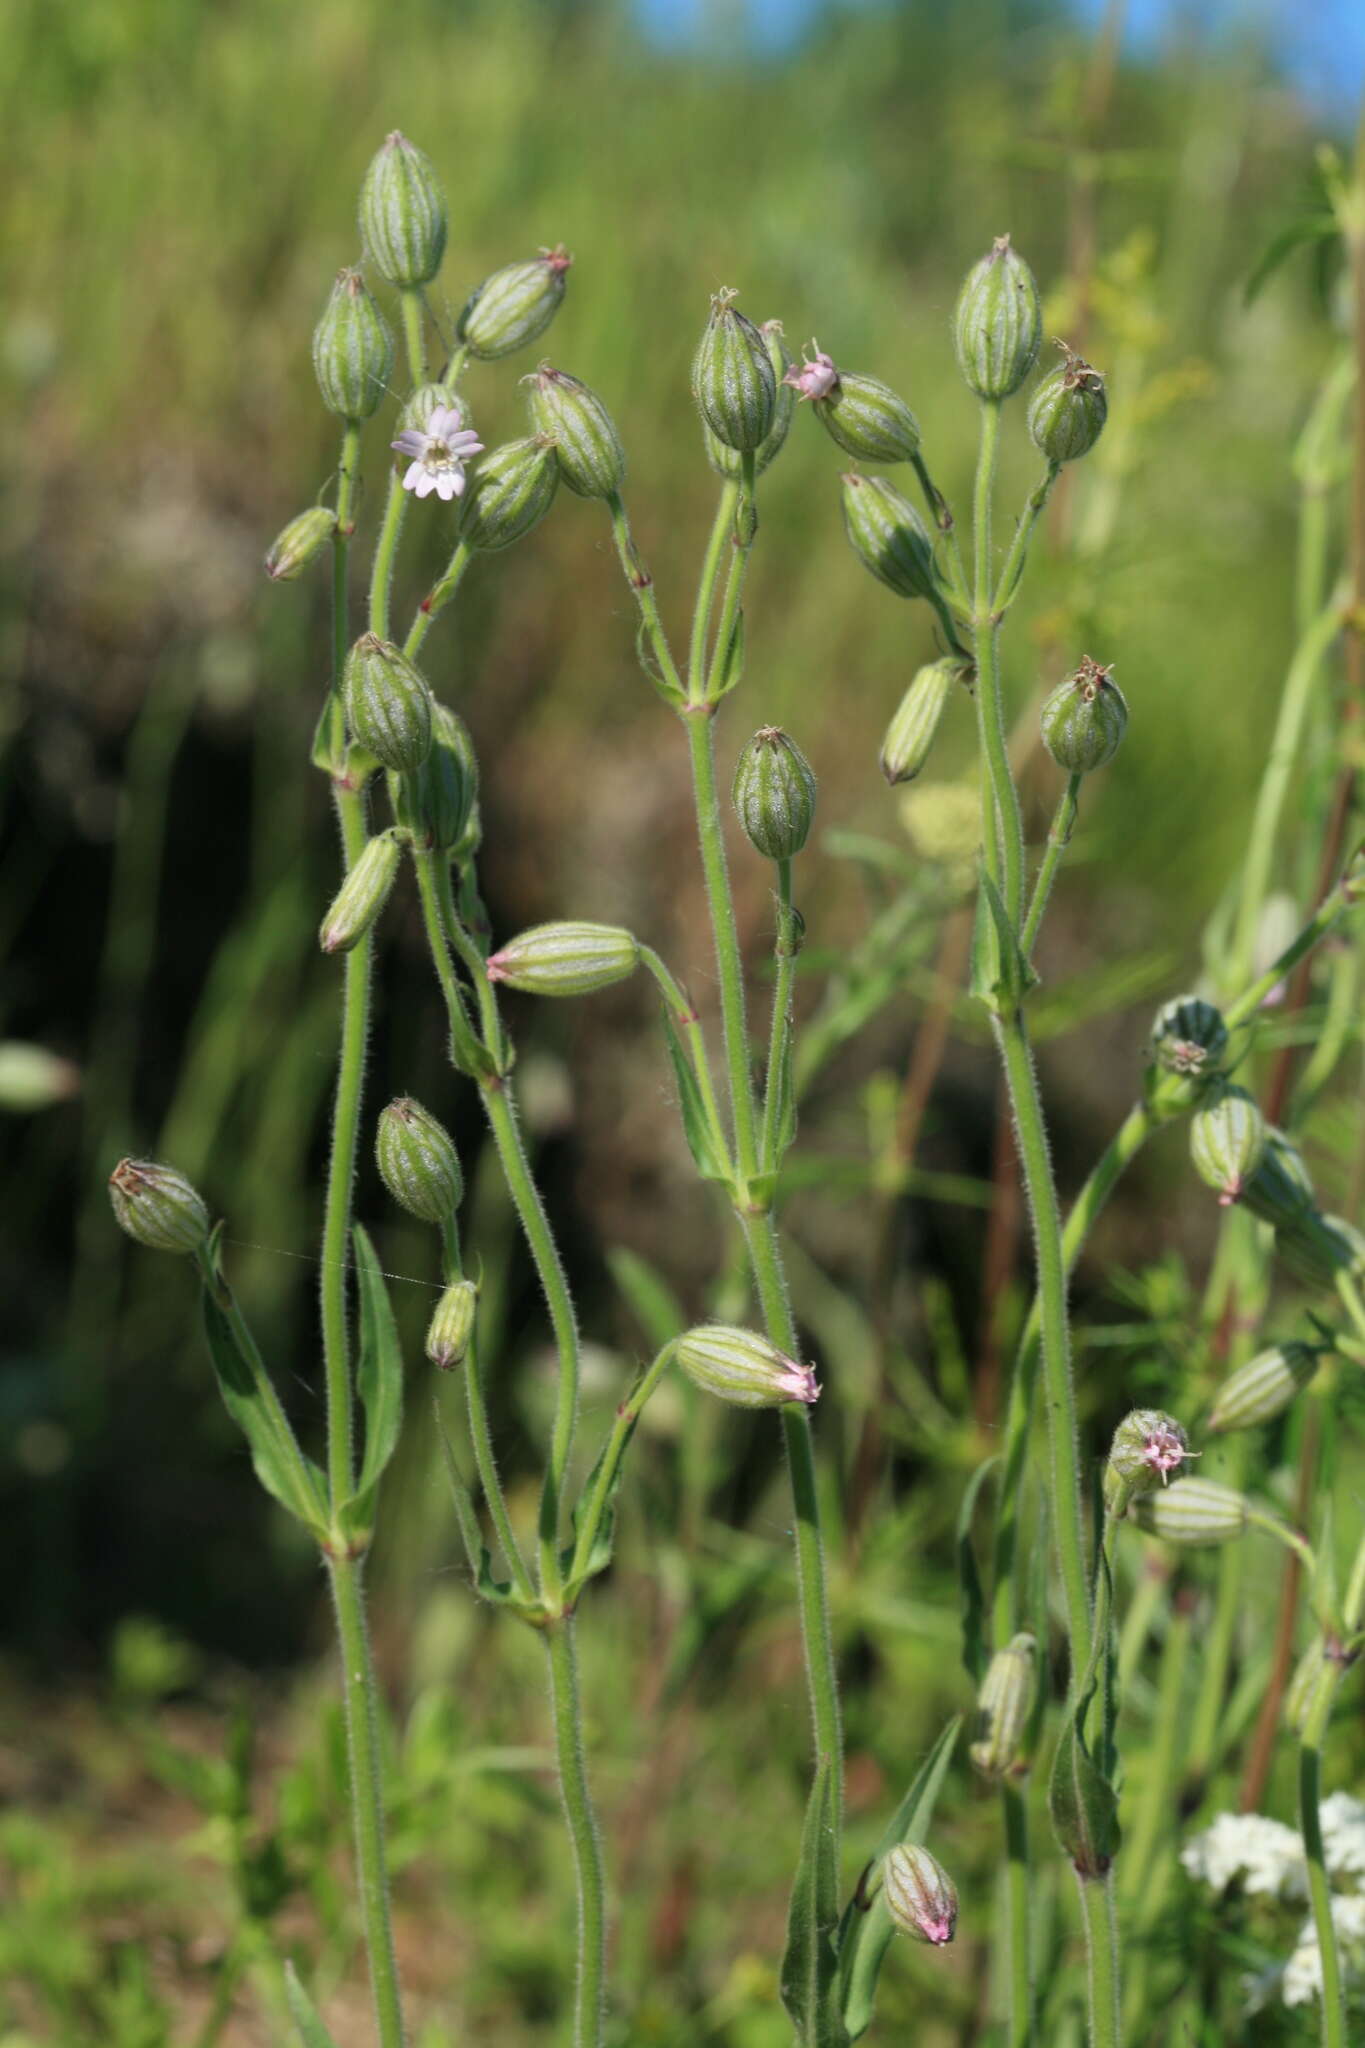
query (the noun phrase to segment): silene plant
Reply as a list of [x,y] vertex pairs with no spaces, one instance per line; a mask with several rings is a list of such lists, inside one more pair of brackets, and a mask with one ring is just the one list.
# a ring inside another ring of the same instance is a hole
[[[608,1882],[584,1745],[574,1617],[592,1579],[609,1564],[623,1473],[640,1414],[665,1375],[679,1371],[722,1404],[773,1411],[784,1445],[811,1722],[811,1778],[778,1981],[795,2041],[838,2048],[872,2029],[878,1977],[897,1933],[939,1950],[955,1938],[958,1891],[926,1839],[963,1729],[950,1721],[858,1872],[845,1867],[842,1729],[813,1432],[823,1373],[805,1354],[786,1281],[778,1201],[801,1088],[792,996],[804,931],[794,880],[816,813],[816,775],[794,738],[769,723],[727,754],[726,780],[748,846],[768,867],[776,910],[770,1018],[756,1059],[723,833],[720,715],[762,664],[745,640],[744,593],[764,479],[802,412],[811,414],[845,461],[841,507],[848,544],[885,591],[930,606],[941,653],[916,674],[886,733],[880,767],[892,785],[920,775],[949,702],[970,702],[979,736],[979,856],[969,995],[990,1023],[1009,1098],[1032,1224],[1037,1293],[1019,1341],[1001,1444],[964,1499],[965,1661],[977,1694],[964,1748],[972,1769],[999,1789],[1004,1911],[996,2002],[1011,2045],[1059,2039],[1056,2000],[1035,1974],[1046,1885],[1029,1772],[1040,1761],[1055,1850],[1073,1870],[1088,1978],[1088,2040],[1113,2048],[1149,2010],[1121,1967],[1121,1934],[1141,1936],[1176,1800],[1170,1781],[1124,1784],[1119,1736],[1128,1631],[1117,1615],[1134,1530],[1182,1551],[1265,1533],[1288,1548],[1306,1583],[1313,1628],[1285,1710],[1299,1753],[1300,1810],[1290,1858],[1309,1908],[1316,1972],[1298,1970],[1329,2048],[1347,2042],[1349,1936],[1324,1846],[1319,1765],[1334,1693],[1364,1639],[1365,1543],[1344,1582],[1279,1506],[1191,1469],[1196,1440],[1256,1430],[1287,1410],[1333,1355],[1365,1363],[1365,1242],[1351,1223],[1322,1213],[1301,1150],[1245,1083],[1265,1000],[1349,917],[1362,885],[1342,846],[1309,919],[1272,961],[1254,952],[1286,786],[1281,749],[1258,806],[1240,899],[1215,936],[1204,986],[1161,1006],[1138,1099],[1064,1214],[1027,1023],[1040,927],[1091,779],[1121,752],[1131,708],[1112,649],[1079,649],[1041,707],[1041,741],[1061,777],[1042,859],[1029,861],[1007,731],[1000,649],[1039,520],[1066,466],[1085,459],[1106,429],[1106,379],[1070,349],[1038,376],[1044,325],[1034,275],[1004,235],[966,275],[952,321],[958,368],[979,403],[979,453],[965,544],[904,398],[815,345],[794,363],[777,320],[755,324],[729,289],[714,296],[691,370],[705,451],[720,487],[684,653],[676,653],[626,511],[626,457],[611,411],[587,382],[546,360],[524,377],[527,435],[486,447],[464,392],[465,373],[540,343],[566,295],[572,259],[556,247],[498,269],[470,294],[448,337],[427,303],[446,250],[446,199],[427,155],[395,132],[370,163],[359,202],[365,266],[339,274],[312,339],[318,388],[341,433],[334,489],[279,534],[266,565],[282,583],[331,558],[332,675],[312,750],[335,800],[343,870],[318,938],[340,992],[339,1050],[321,1243],[321,1340],[327,1430],[320,1459],[301,1446],[230,1285],[220,1223],[173,1166],[124,1159],[110,1177],[117,1221],[139,1243],[193,1260],[216,1378],[265,1488],[316,1540],[334,1594],[358,1890],[380,2048],[405,2041],[404,2005],[390,1923],[383,1773],[363,1574],[403,1416],[403,1366],[383,1272],[351,1203],[361,1146],[372,1147],[388,1195],[429,1228],[441,1286],[425,1349],[463,1388],[462,1443],[439,1431],[474,1590],[543,1642],[560,1787],[577,1880],[577,1975],[563,2038],[598,2048],[608,2021]],[[460,712],[441,697],[441,627],[469,575],[530,536],[564,493],[600,507],[638,612],[639,660],[688,751],[720,1014],[705,1017],[644,935],[577,917],[491,938],[479,893],[479,766]],[[662,1045],[692,1160],[733,1216],[750,1269],[752,1320],[678,1328],[623,1394],[583,1479],[575,1454],[581,1363],[576,1307],[520,1126],[503,990],[571,1001],[640,973],[656,985]],[[1152,1133],[1180,1120],[1224,1219],[1219,1271],[1263,1281],[1273,1257],[1325,1301],[1310,1330],[1249,1354],[1194,1416],[1137,1408],[1118,1426],[1097,1486],[1078,1434],[1067,1281],[1107,1197]],[[474,1088],[545,1298],[558,1368],[535,1527],[517,1527],[499,1477],[485,1404],[477,1251],[461,1233],[462,1165],[434,1111],[403,1095],[376,1112],[364,1099],[374,931],[396,888],[414,888],[448,1021],[452,1087]],[[362,618],[350,581],[364,434],[399,388],[398,415],[371,437],[388,473]],[[393,576],[406,529],[428,518],[450,535],[449,562],[408,620],[394,618]],[[1041,464],[1036,485],[998,547],[995,522],[999,441],[1013,401]],[[1285,698],[1296,705],[1341,627],[1341,599],[1323,584]],[[1195,1725],[1219,1713],[1232,1626],[1223,1581]],[[288,1988],[300,2039],[312,2048],[333,2038],[297,1973]],[[990,1509],[989,1574],[978,1570],[973,1523]],[[396,293],[400,345],[367,279]],[[908,468],[924,511],[884,473]],[[1185,1868],[1207,1877],[1211,1858],[1194,1844]]]

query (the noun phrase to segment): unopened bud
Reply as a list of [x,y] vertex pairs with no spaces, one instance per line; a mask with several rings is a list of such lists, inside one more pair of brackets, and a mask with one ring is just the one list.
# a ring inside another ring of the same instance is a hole
[[473,471],[464,496],[460,536],[473,549],[493,552],[513,544],[531,531],[551,508],[559,478],[554,445],[547,436],[538,435],[502,444],[481,459]]
[[1142,1528],[1181,1548],[1210,1547],[1243,1535],[1248,1524],[1248,1505],[1243,1495],[1218,1482],[1192,1477],[1179,1480],[1165,1489],[1140,1496],[1134,1503],[1134,1517]]
[[402,777],[397,786],[396,814],[399,823],[412,833],[415,842],[424,849],[450,853],[460,846],[468,827],[478,792],[478,766],[470,735],[457,714],[435,700],[431,706],[431,747],[419,769]]
[[410,393],[403,406],[400,417],[400,429],[426,433],[432,414],[438,411],[459,414],[459,427],[470,431],[473,425],[467,401],[449,385],[438,382],[429,382],[418,386]]
[[1041,311],[1037,286],[1029,266],[1013,251],[1008,234],[996,240],[990,253],[974,266],[961,288],[954,316],[955,346],[960,370],[969,387],[985,400],[1005,400],[1020,388],[1036,361],[1042,337]]
[[468,1352],[473,1332],[477,1306],[478,1290],[473,1282],[462,1278],[446,1287],[433,1314],[426,1337],[425,1352],[428,1359],[441,1371],[452,1371],[462,1364]]
[[917,420],[906,402],[887,385],[874,377],[840,371],[828,392],[813,397],[812,409],[836,444],[857,459],[870,462],[893,463],[912,460],[919,450],[920,432]]
[[563,300],[572,259],[560,245],[552,249],[542,249],[535,259],[508,265],[494,272],[472,293],[461,314],[457,329],[458,339],[477,359],[496,360],[535,340],[548,327]]
[[1240,1086],[1225,1084],[1213,1101],[1195,1112],[1191,1122],[1190,1139],[1191,1159],[1202,1180],[1219,1192],[1220,1205],[1228,1206],[1238,1200],[1263,1159],[1267,1145],[1267,1126],[1253,1097]]
[[1293,1275],[1310,1286],[1333,1287],[1339,1273],[1365,1276],[1365,1235],[1344,1219],[1307,1209],[1276,1227],[1275,1249]]
[[343,687],[347,723],[351,737],[385,767],[399,774],[411,773],[422,765],[430,751],[432,735],[432,699],[422,675],[396,645],[367,632],[351,648],[345,664]]
[[393,366],[393,339],[383,315],[357,270],[341,270],[313,335],[312,350],[314,367],[323,401],[329,410],[352,422],[361,422],[371,417],[385,396]]
[[1024,1763],[1022,1748],[1033,1707],[1036,1685],[1036,1642],[1032,1634],[1022,1631],[992,1657],[979,1691],[974,1736],[968,1749],[971,1762],[985,1775],[994,1779],[1018,1774]]
[[337,520],[335,512],[324,506],[314,506],[293,518],[279,534],[265,557],[265,571],[272,581],[293,580],[326,548],[336,532]]
[[1241,1199],[1246,1207],[1259,1218],[1277,1227],[1292,1224],[1316,1210],[1316,1197],[1306,1164],[1297,1146],[1277,1127],[1268,1125],[1265,1151],[1259,1164],[1244,1186]]
[[1170,1000],[1158,1011],[1152,1027],[1152,1051],[1157,1064],[1166,1071],[1185,1078],[1203,1078],[1219,1071],[1229,1042],[1228,1030],[1221,1013],[1213,1004],[1196,995],[1186,995]]
[[1259,1426],[1282,1413],[1314,1376],[1322,1348],[1297,1340],[1265,1350],[1231,1375],[1220,1388],[1206,1427],[1214,1433]]
[[1117,1427],[1104,1473],[1104,1501],[1107,1514],[1121,1518],[1135,1498],[1167,1483],[1169,1474],[1191,1456],[1184,1428],[1175,1419],[1161,1411],[1141,1410],[1131,1411]]
[[432,1225],[444,1225],[455,1216],[463,1196],[463,1175],[453,1141],[438,1120],[412,1098],[401,1097],[388,1104],[377,1121],[376,1162],[385,1187],[394,1200],[409,1213]]
[[626,929],[585,922],[561,921],[528,928],[487,959],[488,979],[527,993],[544,996],[577,996],[597,992],[631,975],[640,962],[639,942]]
[[429,282],[439,270],[446,245],[447,211],[443,189],[431,160],[397,130],[390,134],[369,165],[363,181],[359,207],[359,225],[366,252],[383,277],[399,287],[415,287]]
[[[796,393],[785,381],[791,366],[791,357],[785,346],[782,322],[774,319],[761,324],[759,331],[768,352],[776,384],[773,423],[754,455],[755,477],[762,475],[781,450],[787,438],[796,402]],[[720,439],[703,419],[703,439],[708,461],[715,472],[729,480],[738,480],[742,474],[741,452]]]
[[383,911],[393,887],[401,858],[401,848],[392,830],[370,838],[348,873],[319,930],[319,943],[324,954],[351,950],[369,933]]
[[852,472],[842,477],[843,507],[846,534],[853,549],[871,573],[899,595],[908,598],[929,597],[936,589],[932,539],[914,504],[885,479]]
[[812,1368],[785,1355],[765,1337],[741,1327],[711,1323],[693,1328],[676,1342],[676,1360],[696,1385],[730,1404],[748,1408],[767,1408],[798,1402],[812,1405],[820,1393]]
[[1286,1725],[1295,1735],[1302,1736],[1308,1716],[1328,1663],[1327,1643],[1319,1634],[1307,1646],[1297,1664],[1284,1695],[1283,1712]]
[[114,1169],[109,1180],[109,1193],[116,1221],[129,1236],[146,1248],[181,1254],[196,1253],[208,1240],[211,1225],[206,1205],[186,1176],[168,1166],[125,1158]]
[[588,498],[606,498],[619,489],[626,473],[625,455],[616,427],[604,403],[580,380],[543,362],[527,381],[533,428],[554,440],[554,455],[562,481],[576,494]]
[[1063,681],[1047,697],[1040,713],[1043,742],[1056,763],[1070,773],[1088,773],[1106,764],[1117,751],[1126,730],[1129,715],[1125,697],[1112,680],[1111,671],[1086,656],[1075,674]]
[[880,759],[883,774],[892,786],[913,779],[921,772],[929,756],[947,700],[956,682],[969,682],[972,670],[960,658],[946,657],[920,668],[902,699],[883,740]]
[[950,1877],[929,1851],[920,1844],[906,1843],[895,1846],[884,1859],[881,1876],[887,1906],[894,1925],[912,1938],[938,1947],[953,1941],[958,1911],[957,1891]]
[[712,298],[711,313],[693,362],[692,389],[704,422],[723,444],[741,452],[757,452],[773,428],[777,403],[777,381],[767,343],[757,327],[734,305],[735,293],[726,289]]
[[816,778],[805,756],[785,732],[776,727],[763,727],[751,739],[740,754],[731,791],[735,808],[749,841],[759,853],[774,861],[791,860],[805,844],[813,821],[816,799]]
[[1107,400],[1104,377],[1078,356],[1067,350],[1064,365],[1045,378],[1033,393],[1027,412],[1028,431],[1041,453],[1052,463],[1063,464],[1084,457],[1097,442],[1107,417]]

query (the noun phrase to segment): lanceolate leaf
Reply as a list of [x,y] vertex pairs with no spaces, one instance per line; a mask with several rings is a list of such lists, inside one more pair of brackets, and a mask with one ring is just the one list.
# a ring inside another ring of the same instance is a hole
[[802,2048],[845,2048],[849,2038],[835,1996],[838,1964],[834,1938],[838,1919],[837,1878],[834,1847],[834,1778],[829,1759],[822,1758],[813,1782],[806,1813],[800,1858],[789,1909],[787,1943],[781,1970],[781,1998]]
[[365,1445],[357,1498],[370,1496],[395,1451],[401,1430],[403,1399],[403,1366],[395,1322],[379,1262],[367,1233],[358,1224],[353,1231],[359,1299],[359,1345],[357,1385],[365,1416]]
[[718,1153],[712,1137],[696,1075],[677,1029],[669,1006],[666,1002],[662,1007],[663,1023],[678,1092],[680,1110],[687,1144],[700,1174],[706,1180],[727,1181],[730,1177],[728,1164]]
[[1309,213],[1288,223],[1274,235],[1255,264],[1244,288],[1244,301],[1249,304],[1254,300],[1270,277],[1297,248],[1329,239],[1339,234],[1339,224],[1332,213]]
[[517,1605],[513,1586],[494,1577],[490,1553],[484,1544],[472,1497],[456,1462],[438,1402],[433,1402],[435,1419],[462,1540],[475,1586],[479,1596],[496,1604]]
[[263,1383],[264,1367],[247,1357],[231,1319],[206,1285],[202,1296],[206,1337],[224,1404],[247,1438],[256,1475],[265,1489],[295,1517],[321,1536],[328,1528],[326,1489],[322,1473],[301,1451],[285,1416]]
[[983,1627],[985,1600],[972,1539],[972,1523],[979,1491],[1001,1461],[993,1456],[978,1467],[964,1493],[957,1524],[957,1553],[963,1629],[963,1659],[969,1677],[978,1685],[983,1676],[988,1659],[988,1650]]
[[287,2001],[303,2048],[337,2048],[334,2039],[322,2021],[303,1986],[292,1961],[286,1964],[285,1972]]

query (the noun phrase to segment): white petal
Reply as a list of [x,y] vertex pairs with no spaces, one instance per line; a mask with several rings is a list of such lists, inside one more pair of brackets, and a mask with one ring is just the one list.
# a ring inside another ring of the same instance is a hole
[[452,484],[454,495],[458,497],[464,493],[467,480],[463,470],[456,468],[452,478]]
[[414,429],[406,429],[390,445],[397,452],[413,457],[421,456],[425,452],[426,437]]
[[414,460],[409,466],[403,479],[403,487],[408,490],[416,490],[421,496],[420,485],[421,479],[426,473],[420,460]]
[[483,451],[484,445],[473,430],[464,430],[452,438],[448,443],[452,455],[461,460],[465,460]]
[[416,495],[420,499],[424,498],[437,488],[437,479],[430,471],[422,470],[415,486]]
[[461,428],[463,416],[459,408],[438,406],[434,409],[429,422],[429,432],[432,436],[447,439]]
[[436,475],[436,486],[440,497],[443,502],[448,502],[456,493],[453,473],[449,469],[444,469]]

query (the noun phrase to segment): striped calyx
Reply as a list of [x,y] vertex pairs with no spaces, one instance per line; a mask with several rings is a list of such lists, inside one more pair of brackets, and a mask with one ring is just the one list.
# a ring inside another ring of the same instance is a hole
[[1066,361],[1039,384],[1030,400],[1027,413],[1028,430],[1037,448],[1052,463],[1060,465],[1083,457],[1096,444],[1107,418],[1107,400],[1104,376],[1061,343]]
[[196,1252],[208,1241],[211,1220],[204,1202],[189,1180],[175,1169],[153,1162],[122,1159],[109,1176],[109,1192],[115,1219],[127,1235],[146,1248],[185,1255]]
[[478,794],[478,766],[469,732],[456,713],[434,700],[431,706],[431,748],[418,769],[400,779],[396,793],[397,822],[410,831],[416,844],[424,849],[450,853],[461,843],[469,824]]
[[896,593],[906,598],[929,597],[936,589],[932,537],[914,505],[886,479],[849,472],[841,478],[845,529],[849,543],[871,573]]
[[952,1880],[931,1853],[921,1844],[908,1842],[897,1845],[885,1857],[881,1874],[887,1908],[896,1927],[913,1939],[941,1947],[953,1939],[958,1913],[958,1897]]
[[293,580],[331,541],[337,529],[337,515],[328,507],[314,506],[289,521],[273,543],[265,559],[266,574],[273,580]]
[[577,921],[560,921],[529,928],[489,957],[487,965],[489,981],[540,996],[576,996],[593,993],[628,977],[639,964],[640,948],[634,936],[623,928]]
[[473,1333],[477,1308],[478,1290],[474,1283],[461,1278],[447,1286],[439,1300],[429,1325],[425,1343],[425,1355],[441,1371],[454,1371],[467,1356]]
[[741,1327],[710,1323],[693,1328],[677,1341],[674,1352],[678,1363],[696,1385],[732,1405],[751,1408],[782,1406],[794,1402],[813,1404],[820,1392],[812,1368],[788,1357],[763,1336]]
[[1134,1502],[1134,1517],[1142,1528],[1180,1547],[1202,1547],[1216,1545],[1244,1534],[1248,1523],[1248,1504],[1243,1495],[1220,1483],[1191,1476],[1177,1481],[1164,1490],[1144,1494]]
[[1103,1490],[1106,1513],[1116,1518],[1123,1516],[1134,1498],[1159,1486],[1166,1486],[1169,1475],[1191,1456],[1185,1431],[1175,1418],[1157,1410],[1135,1410],[1126,1415],[1116,1429],[1104,1474]]
[[1214,1433],[1259,1426],[1281,1414],[1313,1377],[1323,1348],[1296,1340],[1263,1351],[1231,1375],[1219,1389],[1207,1426]]
[[345,878],[319,929],[319,945],[326,954],[351,950],[368,934],[382,913],[393,888],[401,858],[401,846],[392,830],[371,837]]
[[411,1214],[428,1223],[442,1226],[454,1218],[463,1196],[463,1175],[453,1141],[438,1120],[413,1098],[401,1097],[388,1104],[377,1121],[376,1161],[382,1181],[392,1198]]
[[346,718],[351,737],[389,770],[402,774],[414,772],[426,760],[432,742],[432,699],[424,678],[396,645],[368,632],[355,643],[347,657],[343,681]]
[[741,453],[758,451],[773,429],[777,411],[777,378],[767,342],[758,328],[734,305],[735,292],[724,289],[712,299],[710,316],[692,363],[692,389],[704,422],[723,444]]
[[970,686],[972,668],[958,657],[945,657],[918,670],[891,721],[882,744],[880,762],[885,779],[893,785],[915,779],[927,761],[947,700],[956,682]]
[[460,426],[465,429],[472,429],[473,424],[467,403],[451,386],[437,382],[429,382],[416,387],[410,394],[403,405],[400,417],[400,428],[425,433],[432,415],[436,411],[456,411],[460,416]]
[[1069,773],[1088,773],[1104,765],[1114,756],[1125,734],[1128,718],[1126,699],[1112,679],[1111,670],[1084,656],[1075,674],[1058,685],[1045,700],[1040,717],[1043,742],[1054,760]]
[[1041,310],[1037,286],[1030,269],[1011,247],[1009,235],[997,238],[990,252],[972,269],[961,288],[954,315],[954,339],[959,368],[969,387],[983,399],[998,401],[1009,398],[1022,385],[1037,359],[1042,335]]
[[1310,1286],[1328,1287],[1334,1285],[1338,1274],[1345,1272],[1358,1279],[1365,1277],[1365,1234],[1341,1217],[1322,1214],[1311,1208],[1276,1226],[1275,1250],[1291,1273]]
[[1151,1040],[1154,1059],[1164,1070],[1185,1077],[1205,1077],[1218,1071],[1228,1046],[1228,1031],[1221,1012],[1210,1002],[1196,995],[1183,995],[1168,1001],[1158,1012],[1153,1023]]
[[1238,1200],[1264,1157],[1268,1140],[1267,1125],[1253,1097],[1238,1085],[1225,1084],[1212,1102],[1196,1111],[1191,1121],[1190,1144],[1192,1161],[1202,1180],[1218,1191],[1220,1206],[1228,1206]]
[[1289,1226],[1313,1213],[1316,1208],[1316,1196],[1306,1164],[1300,1151],[1283,1131],[1268,1125],[1265,1151],[1257,1168],[1247,1181],[1242,1193],[1242,1201],[1253,1214],[1277,1227]]
[[531,531],[551,508],[559,478],[553,439],[539,434],[499,445],[481,459],[471,473],[463,499],[460,537],[475,550],[494,551],[511,545]]
[[576,494],[588,498],[606,498],[619,489],[626,472],[625,454],[614,423],[603,401],[578,379],[545,362],[525,381],[529,387],[529,407],[534,430],[555,440],[555,459],[562,481]]
[[[791,424],[797,393],[783,381],[791,367],[791,358],[784,341],[782,321],[774,319],[763,323],[759,329],[768,353],[776,381],[776,394],[772,426],[755,452],[755,476],[762,475],[784,446]],[[715,473],[736,482],[742,475],[742,460],[740,451],[719,438],[703,418],[703,440],[708,460]]]
[[743,829],[757,852],[774,861],[791,860],[804,846],[812,824],[816,799],[816,778],[805,756],[785,732],[776,727],[763,727],[753,736],[739,755],[731,796]]
[[385,396],[393,367],[394,353],[392,336],[382,313],[357,270],[343,269],[338,275],[327,304],[313,334],[312,351],[314,367],[323,402],[330,411],[351,422],[363,422],[372,416]]
[[985,1776],[996,1779],[1019,1773],[1025,1766],[1023,1746],[1034,1703],[1036,1680],[1036,1643],[1033,1635],[1022,1631],[993,1655],[979,1689],[973,1736],[969,1746],[969,1759]]
[[366,253],[385,280],[400,287],[415,287],[429,282],[439,270],[446,244],[447,210],[441,183],[429,158],[396,130],[389,135],[369,165],[362,184],[359,206],[359,225]]
[[812,409],[836,444],[858,460],[887,463],[909,461],[917,454],[921,440],[918,424],[908,405],[887,384],[869,376],[840,372],[827,394],[812,399]]
[[548,327],[564,298],[568,272],[574,259],[561,246],[541,250],[535,259],[508,265],[494,272],[469,296],[457,325],[457,338],[477,359],[496,360],[537,339]]
[[1286,1726],[1297,1735],[1302,1736],[1310,1709],[1328,1663],[1328,1646],[1321,1634],[1315,1636],[1302,1653],[1285,1693],[1283,1705],[1283,1717]]

